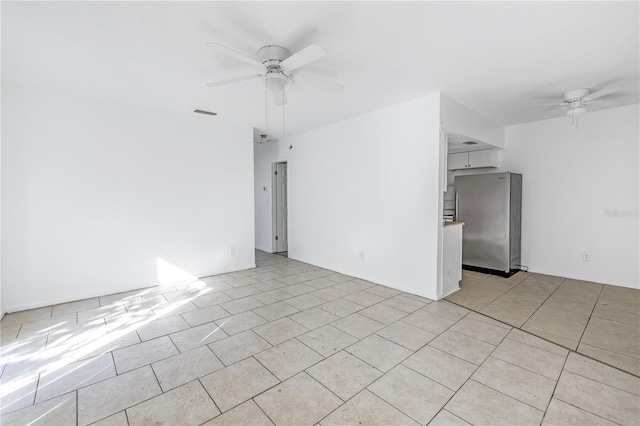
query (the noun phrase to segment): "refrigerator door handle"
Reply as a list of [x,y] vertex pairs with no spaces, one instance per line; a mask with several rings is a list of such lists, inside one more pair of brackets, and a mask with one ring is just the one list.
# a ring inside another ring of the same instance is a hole
[[455,197],[455,205],[454,220],[458,222],[460,221],[459,218],[458,201],[459,201],[458,197],[458,193],[456,190]]

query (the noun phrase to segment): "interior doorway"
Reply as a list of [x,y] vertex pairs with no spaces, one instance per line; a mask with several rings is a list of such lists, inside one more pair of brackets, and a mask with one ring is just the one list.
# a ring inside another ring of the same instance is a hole
[[288,252],[288,205],[287,182],[288,178],[287,167],[287,162],[272,163],[272,244],[274,253],[284,253]]

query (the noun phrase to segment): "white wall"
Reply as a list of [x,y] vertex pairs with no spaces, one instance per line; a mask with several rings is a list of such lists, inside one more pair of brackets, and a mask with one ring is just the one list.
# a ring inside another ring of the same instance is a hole
[[441,118],[448,132],[460,134],[489,144],[499,148],[504,148],[505,144],[505,131],[504,126],[490,120],[478,113],[451,99],[444,95],[441,95]]
[[[158,258],[196,276],[254,267],[254,246],[252,128],[219,123],[216,118],[186,112],[180,115],[41,92],[29,89],[2,86],[2,262],[3,303],[7,312],[154,285],[158,282]],[[231,255],[231,246],[236,247],[236,255]]]
[[[439,93],[369,113],[289,137],[286,145],[293,144],[293,149],[289,153],[289,257],[399,289],[432,298],[437,296],[438,253],[441,224],[439,181],[440,144]],[[365,261],[359,260],[363,250]]]
[[254,144],[254,157],[255,217],[255,247],[260,250],[268,252],[273,252],[272,229],[272,187],[271,164],[278,162],[287,161],[289,152],[289,143],[278,140],[279,141],[263,144]]
[[[566,117],[506,127],[506,148],[501,158],[501,169],[523,173],[522,263],[529,266],[531,271],[640,289],[639,258],[639,157],[639,105],[590,112],[580,118],[578,130],[570,130],[570,119]],[[591,262],[583,262],[583,253],[591,254]]]

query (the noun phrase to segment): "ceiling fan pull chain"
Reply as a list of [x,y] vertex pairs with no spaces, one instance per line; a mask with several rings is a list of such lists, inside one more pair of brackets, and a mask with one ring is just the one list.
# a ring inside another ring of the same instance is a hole
[[[283,143],[284,145],[285,139],[285,103],[283,103],[282,108],[282,131],[283,129],[282,137]],[[282,90],[283,94],[283,100],[285,97],[285,90],[284,86]]]

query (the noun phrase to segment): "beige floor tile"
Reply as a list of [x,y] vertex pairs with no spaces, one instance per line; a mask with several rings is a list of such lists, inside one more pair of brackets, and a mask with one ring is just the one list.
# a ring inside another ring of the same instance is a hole
[[593,294],[582,292],[578,290],[565,287],[562,284],[549,298],[549,300],[571,301],[577,304],[594,306],[598,298],[597,294]]
[[398,321],[376,332],[379,335],[412,351],[416,351],[436,337],[436,335],[427,331],[420,329],[402,321]]
[[[291,295],[279,289],[276,289],[268,291],[253,295],[253,299],[254,298],[258,300],[264,304],[270,304],[282,301],[293,297]],[[260,309],[259,307],[255,309]]]
[[120,411],[120,412],[98,421],[90,424],[92,426],[129,426],[129,424],[126,416],[125,411]]
[[453,397],[449,403],[445,406],[446,410],[472,424],[491,425],[539,425],[543,417],[543,412],[527,405],[470,379]]
[[569,349],[574,350],[577,348],[579,342],[577,339],[573,339],[558,335],[552,333],[546,330],[535,328],[525,324],[522,328],[526,332],[554,343]]
[[428,423],[449,400],[453,396],[454,392],[447,388],[420,374],[400,364],[367,388],[373,393],[418,422],[422,424]]
[[287,275],[289,276],[285,276],[275,279],[287,285],[293,285],[301,283],[308,280],[305,279],[305,278],[298,275]]
[[196,380],[150,399],[126,410],[130,426],[143,425],[176,425],[180,424],[191,425],[200,424],[220,414],[217,408],[201,384]]
[[344,282],[334,286],[336,288],[351,294],[352,293],[356,293],[371,287],[376,284],[364,281],[352,280],[350,281]]
[[273,424],[260,408],[259,408],[252,399],[242,404],[207,422],[202,426],[230,426],[234,425],[249,426],[273,426]]
[[282,291],[287,293],[294,297],[300,296],[317,290],[316,288],[310,286],[305,283],[296,284],[290,285],[286,287],[282,287]]
[[340,329],[357,338],[361,339],[385,327],[384,324],[381,323],[356,313],[355,313],[334,322],[332,325]]
[[164,305],[166,305],[170,302],[162,295],[155,295],[157,296],[142,297],[130,299],[123,302],[128,312],[136,311],[140,310],[147,309],[157,308]]
[[564,370],[558,382],[554,397],[564,402],[619,424],[636,424],[640,418],[640,397],[624,391],[592,380]]
[[257,308],[264,304],[253,297],[249,296],[242,298],[233,300],[226,302],[221,303],[220,306],[226,311],[233,315],[234,315]]
[[595,299],[593,303],[586,303],[576,302],[566,298],[559,296],[552,295],[551,297],[544,302],[543,306],[557,310],[564,310],[580,314],[587,315],[591,315],[595,305]]
[[261,317],[268,321],[273,321],[295,313],[300,310],[284,302],[276,302],[268,305],[263,306],[259,308],[254,309],[253,312],[257,314]]
[[52,308],[52,316],[57,316],[82,311],[98,308],[100,307],[99,300],[98,298],[91,298],[72,302],[55,305]]
[[350,276],[338,273],[334,273],[329,275],[325,276],[325,278],[336,283],[342,283],[348,281],[349,281],[353,278]]
[[399,426],[404,425],[417,426],[419,424],[383,400],[367,390],[363,391],[341,406],[320,422],[322,426],[366,425],[375,426],[385,426],[392,425]]
[[45,335],[58,329],[68,328],[77,324],[77,317],[76,313],[71,313],[29,322],[24,322],[18,334],[18,338],[34,335]]
[[277,345],[301,334],[306,333],[308,329],[288,318],[281,318],[281,319],[256,327],[252,330],[255,332],[272,345]]
[[78,352],[78,356],[80,360],[91,358],[113,351],[131,346],[140,343],[141,341],[137,333],[133,331],[123,333],[119,332],[108,333],[89,343],[80,346]]
[[326,287],[319,290],[309,293],[324,300],[329,301],[337,299],[348,295],[349,293],[343,291],[332,287]]
[[476,370],[477,366],[447,353],[431,347],[425,346],[403,362],[402,364],[420,373],[453,390],[457,391],[469,378]]
[[317,289],[322,289],[330,287],[336,284],[336,283],[323,277],[318,278],[312,279],[306,282],[304,283]]
[[404,317],[401,321],[412,325],[421,329],[437,335],[443,332],[454,324],[458,320],[453,320],[442,317],[432,312],[426,312],[424,307]]
[[621,336],[631,339],[640,340],[640,322],[636,324],[626,324],[602,318],[592,317],[589,321],[586,331],[590,331],[599,332]]
[[447,300],[469,309],[479,311],[501,296],[501,294],[493,294],[482,291],[477,291],[473,288],[464,288],[446,297]]
[[374,294],[384,298],[388,298],[392,297],[401,293],[401,291],[386,286],[380,285],[374,285],[374,286],[367,288],[366,291]]
[[532,328],[544,331],[548,333],[574,340],[579,340],[583,333],[589,320],[589,316],[559,309],[553,306],[543,306],[539,309],[523,324],[523,329]]
[[592,317],[602,318],[621,323],[633,325],[637,325],[640,324],[640,311],[634,312],[626,311],[622,311],[614,306],[608,306],[603,304],[599,301],[594,310]]
[[212,352],[208,347],[199,347],[152,364],[153,369],[160,385],[164,392],[180,386],[223,368],[224,366]]
[[370,306],[380,302],[386,299],[385,297],[382,297],[364,290],[359,292],[349,294],[349,295],[344,297],[344,299],[358,304],[364,307]]
[[452,326],[450,330],[481,341],[494,345],[498,345],[505,337],[509,333],[509,329],[482,321],[467,316]]
[[473,375],[472,379],[542,411],[545,411],[553,393],[556,383],[556,381],[492,357],[489,357]]
[[463,359],[476,365],[480,365],[491,353],[495,349],[494,345],[475,339],[448,329],[447,331],[437,337],[429,343],[429,345]]
[[640,376],[640,360],[637,358],[628,356],[593,346],[581,342],[577,350],[580,353],[589,356],[618,368],[636,375],[636,376]]
[[117,372],[120,374],[177,354],[179,351],[168,336],[158,338],[114,351],[113,356]]
[[381,302],[381,304],[395,308],[407,313],[410,313],[415,311],[426,305],[425,303],[412,299],[401,294],[399,294],[385,300]]
[[335,409],[342,403],[340,399],[307,374],[303,372],[256,397],[255,401],[276,425],[313,425]]
[[295,339],[292,339],[255,355],[256,359],[282,381],[291,377],[303,370],[317,363],[323,359],[321,355],[299,341]]
[[441,410],[434,418],[429,424],[429,426],[472,426],[462,419],[445,410]]
[[5,314],[0,321],[0,327],[3,328],[20,324],[27,322],[37,321],[43,319],[50,318],[52,313],[52,306],[40,308]]
[[481,313],[490,317],[506,323],[513,326],[520,327],[540,306],[540,304],[522,300],[507,299],[500,297],[479,311]]
[[0,423],[4,426],[21,425],[37,425],[41,426],[62,425],[76,424],[76,393],[72,392],[10,413],[3,412],[0,418]]
[[38,391],[36,397],[36,403],[58,396],[115,376],[116,372],[111,354],[106,354],[101,356],[82,361],[76,362],[40,375],[40,379],[38,385]]
[[208,307],[188,312],[181,315],[189,324],[192,327],[211,322],[222,318],[229,317],[230,313],[218,305],[214,305]]
[[521,300],[526,302],[530,302],[539,304],[543,304],[554,290],[548,291],[534,287],[529,287],[522,284],[516,287],[515,287],[504,294],[503,300],[513,299],[516,300]]
[[378,378],[382,373],[359,359],[344,351],[341,351],[308,369],[306,372],[345,401],[352,397]]
[[199,379],[221,411],[225,412],[234,407],[252,398],[279,383],[279,380],[264,367],[253,358],[248,358],[244,360]]
[[292,315],[289,318],[295,321],[303,326],[309,330],[315,329],[339,319],[340,318],[330,313],[319,308],[315,307],[306,310]]
[[469,313],[471,312],[467,309],[446,301],[437,301],[430,304],[421,309],[425,312],[429,312],[434,314],[440,317],[448,319],[453,321],[457,321],[461,319]]
[[574,406],[563,402],[555,398],[553,398],[545,415],[542,425],[555,426],[573,425],[590,426],[614,426],[617,424],[604,419]]
[[[221,291],[219,292],[208,293],[198,297],[193,300],[193,304],[194,304],[200,309],[215,305],[218,305],[222,303],[231,301],[232,299]],[[230,286],[227,288],[231,288]]]
[[401,319],[407,315],[407,313],[401,310],[380,303],[371,306],[360,311],[359,310],[359,314],[363,315],[384,324],[389,325]]
[[138,334],[142,341],[150,340],[162,336],[174,333],[185,329],[190,328],[189,324],[185,321],[183,317],[179,315],[174,315],[155,320],[137,329]]
[[366,362],[381,371],[385,372],[390,370],[412,354],[412,351],[374,334],[363,339],[357,343],[345,349],[348,352]]
[[605,364],[593,360],[575,353],[570,353],[563,370],[571,372],[608,385],[634,394],[640,396],[640,378],[622,372]]
[[318,306],[319,308],[329,312],[339,317],[345,317],[363,309],[362,306],[344,299],[345,298],[341,298]]
[[25,408],[34,404],[36,391],[38,382],[38,375],[34,373],[30,375],[24,375],[17,379],[12,379],[4,378],[0,380],[0,389],[2,392],[2,398],[0,398],[0,412],[4,414]]
[[280,277],[279,275],[278,277],[271,279],[259,282],[260,283],[253,284],[253,287],[260,289],[263,293],[272,291],[286,286],[287,285],[275,279]]
[[215,321],[226,334],[233,335],[248,330],[252,328],[267,323],[264,319],[253,312],[249,311],[219,320]]
[[104,323],[105,318],[116,318],[119,316],[127,314],[126,310],[122,304],[118,304],[114,305],[110,305],[79,312],[77,314],[78,324],[95,324],[100,322]]
[[215,342],[208,346],[226,366],[230,365],[264,350],[270,349],[273,346],[249,329],[243,332]]
[[549,342],[526,332],[524,332],[518,329],[512,329],[506,338],[531,346],[559,355],[566,357],[569,352],[566,348]]
[[553,380],[557,380],[562,370],[566,357],[559,355],[507,338],[500,344],[492,354],[492,356],[525,369],[544,376]]
[[610,334],[596,329],[596,327],[588,327],[584,332],[581,341],[582,343],[597,347],[631,357],[640,359],[640,339],[632,337],[622,336],[614,334]]
[[161,390],[150,366],[146,366],[78,390],[78,425],[85,425],[104,418],[160,394]]
[[300,310],[304,310],[323,304],[325,300],[311,294],[301,294],[303,295],[296,296],[286,300],[284,302]]
[[303,334],[296,338],[325,357],[328,357],[334,354],[358,341],[358,339],[330,325],[326,325],[310,332]]
[[224,293],[232,299],[237,299],[242,298],[256,294],[261,293],[261,290],[251,285],[240,287],[227,290],[224,290]]
[[258,281],[249,276],[245,276],[247,277],[225,279],[227,280],[223,281],[233,287],[241,287],[253,284],[258,283]]

